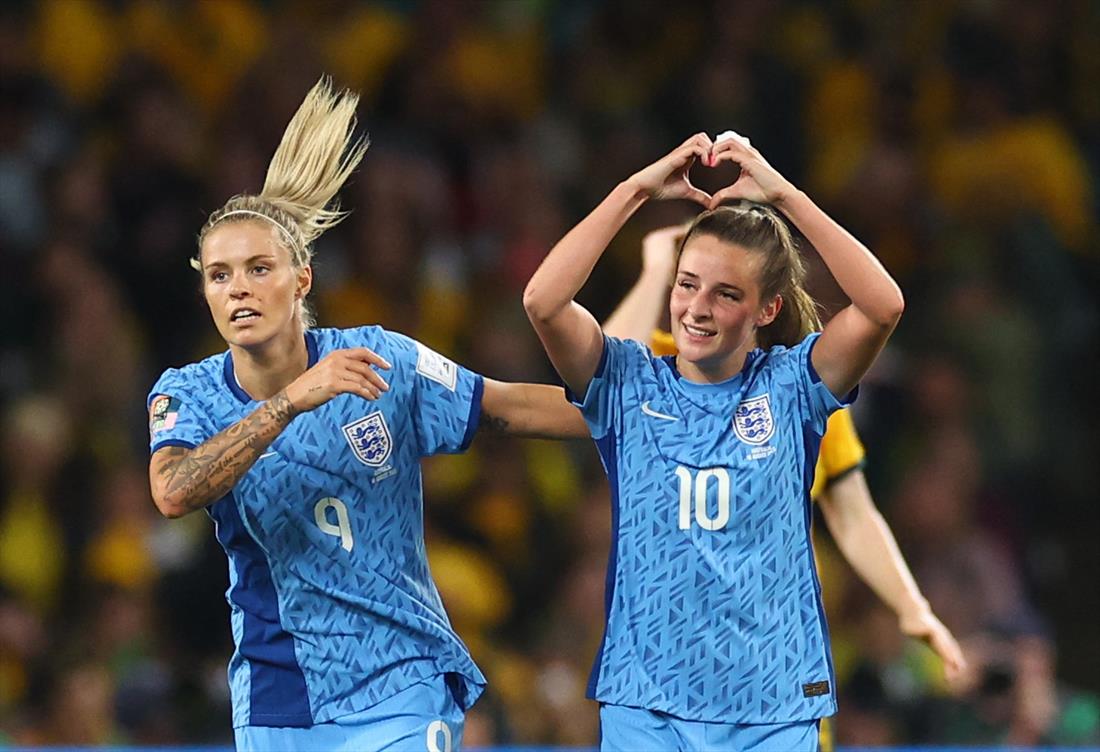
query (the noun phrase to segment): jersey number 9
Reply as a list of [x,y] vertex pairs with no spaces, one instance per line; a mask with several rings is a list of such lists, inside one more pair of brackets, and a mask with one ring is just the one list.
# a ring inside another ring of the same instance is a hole
[[[682,466],[676,466],[675,473],[679,481],[679,529],[686,530],[691,529],[692,519],[692,507],[694,507],[694,519],[703,530],[714,531],[722,529],[728,524],[730,515],[730,480],[728,471],[724,468],[711,468],[698,470],[693,478],[691,470]],[[716,484],[717,508],[715,516],[709,516],[707,499],[709,486],[713,478]]]
[[[351,552],[354,543],[347,508],[341,500],[333,497],[327,497],[317,502],[314,509],[315,520],[318,527],[322,532],[339,538],[341,545],[346,551]],[[330,509],[335,511],[336,525],[329,521],[328,513]]]

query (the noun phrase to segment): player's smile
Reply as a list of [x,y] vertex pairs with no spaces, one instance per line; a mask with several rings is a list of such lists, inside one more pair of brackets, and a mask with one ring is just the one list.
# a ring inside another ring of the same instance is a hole
[[682,253],[670,301],[670,318],[674,322],[673,333],[680,355],[681,373],[691,380],[723,380],[735,374],[740,368],[746,352],[755,346],[753,334],[760,312],[758,279],[760,260],[757,255],[708,235],[700,235],[691,239]]
[[693,340],[697,340],[701,342],[716,336],[717,332],[712,329],[708,329],[692,325],[682,321],[681,323],[688,338]]

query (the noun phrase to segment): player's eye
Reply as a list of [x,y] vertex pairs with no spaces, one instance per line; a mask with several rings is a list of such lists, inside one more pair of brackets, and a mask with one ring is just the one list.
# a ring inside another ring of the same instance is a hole
[[224,271],[215,271],[210,274],[210,280],[214,282],[225,282],[228,278],[228,274]]
[[264,274],[270,271],[269,267],[262,265],[257,265],[253,267],[253,273],[258,274]]

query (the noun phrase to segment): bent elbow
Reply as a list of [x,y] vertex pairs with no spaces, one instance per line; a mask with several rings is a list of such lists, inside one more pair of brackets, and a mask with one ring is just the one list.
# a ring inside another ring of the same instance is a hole
[[904,297],[899,288],[893,298],[885,303],[874,319],[878,325],[891,332],[898,324],[904,312],[905,306],[905,302]]
[[529,319],[533,323],[545,322],[550,318],[549,307],[532,282],[529,282],[524,291],[523,300],[523,305]]
[[184,516],[186,512],[183,508],[172,504],[157,500],[155,500],[155,505],[157,509],[164,518],[171,519],[177,519]]
[[153,501],[158,511],[164,517],[168,519],[177,519],[184,516],[192,510],[181,502],[166,495],[154,491],[153,496]]
[[894,324],[897,324],[904,312],[906,303],[904,296],[900,289],[898,289],[894,306],[892,312],[892,320]]

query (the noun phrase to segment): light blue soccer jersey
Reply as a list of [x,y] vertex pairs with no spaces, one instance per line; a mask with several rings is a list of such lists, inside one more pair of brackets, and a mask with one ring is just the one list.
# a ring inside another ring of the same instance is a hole
[[[206,508],[229,560],[229,600],[235,651],[229,666],[234,726],[307,726],[361,711],[426,678],[452,672],[461,677],[456,693],[460,706],[467,709],[480,695],[486,681],[450,624],[429,572],[424,543],[420,457],[465,449],[477,431],[483,379],[406,337],[375,326],[349,330],[319,329],[306,332],[310,366],[333,349],[368,346],[393,366],[383,374],[391,389],[374,402],[346,393],[294,419],[225,497]],[[258,405],[237,385],[229,352],[163,374],[150,393],[151,451],[170,445],[194,447],[251,413]]]
[[818,447],[829,413],[842,406],[815,374],[808,358],[817,334],[794,347],[752,351],[739,375],[719,384],[699,384],[680,378],[673,357],[658,358],[640,343],[605,337],[603,358],[580,406],[596,441],[612,490],[613,539],[607,577],[607,626],[589,683],[588,696],[601,702],[657,710],[688,720],[727,723],[778,723],[809,720],[835,713],[835,688],[826,626],[810,540],[810,489]]

